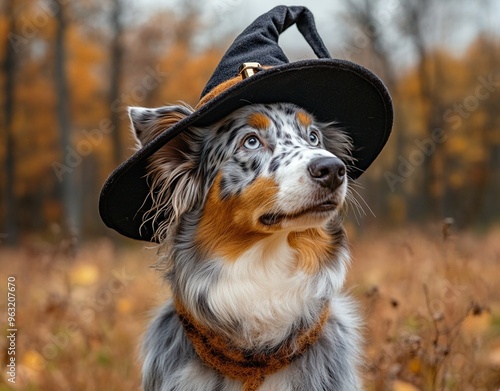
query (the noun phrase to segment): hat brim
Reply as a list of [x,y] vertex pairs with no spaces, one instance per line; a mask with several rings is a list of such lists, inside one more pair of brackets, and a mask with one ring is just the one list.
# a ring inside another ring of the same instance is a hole
[[314,115],[319,121],[326,122],[335,121],[352,140],[354,148],[353,153],[354,163],[350,164],[349,177],[354,180],[367,169],[381,151],[391,132],[393,120],[393,111],[391,98],[386,88],[379,78],[366,68],[346,60],[330,59],[316,59],[295,62],[263,70],[231,87],[202,106],[191,115],[183,119],[139,150],[115,170],[104,184],[99,201],[99,210],[102,219],[107,226],[128,237],[139,240],[152,241],[156,227],[149,223],[143,224],[143,215],[152,207],[148,184],[146,179],[148,160],[155,152],[187,128],[193,126],[202,127],[209,126],[239,108],[248,104],[286,102],[296,104]]

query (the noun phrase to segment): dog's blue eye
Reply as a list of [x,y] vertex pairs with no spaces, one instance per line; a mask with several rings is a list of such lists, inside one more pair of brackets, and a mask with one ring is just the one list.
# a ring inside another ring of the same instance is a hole
[[249,136],[244,142],[244,144],[243,144],[246,149],[253,150],[258,149],[261,145],[261,143],[257,136]]
[[319,138],[316,132],[311,132],[309,135],[309,143],[313,146],[317,146],[319,143]]

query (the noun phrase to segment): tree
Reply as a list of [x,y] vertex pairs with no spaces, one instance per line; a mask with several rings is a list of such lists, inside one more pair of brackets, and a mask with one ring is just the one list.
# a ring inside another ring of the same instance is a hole
[[374,64],[371,65],[377,68],[389,90],[394,91],[395,83],[395,76],[394,65],[391,56],[391,48],[386,39],[384,31],[390,15],[389,13],[386,14],[378,13],[382,5],[380,1],[374,0],[348,0],[345,2],[346,12],[346,21],[351,26],[355,26],[354,30],[351,27],[348,31],[355,31],[356,34],[361,34],[357,38],[352,36],[347,38],[346,46],[352,48],[345,54],[350,55],[360,54],[361,49],[368,49],[370,58]]
[[112,136],[113,140],[113,152],[114,162],[117,166],[122,161],[123,145],[120,132],[120,113],[114,103],[119,100],[120,90],[120,83],[123,73],[123,48],[122,44],[123,34],[123,7],[122,0],[112,0],[111,18],[110,22],[112,30],[111,52],[110,67],[110,87],[109,96],[110,118],[113,130]]
[[[393,11],[386,10],[387,2],[376,0],[348,0],[344,3],[345,9],[343,13],[345,24],[345,30],[348,35],[341,54],[349,59],[363,63],[381,77],[391,94],[394,101],[398,101],[397,76],[395,71],[396,65],[393,58],[394,43],[388,39],[387,27],[394,22],[395,16]],[[387,183],[383,180],[382,173],[380,172],[375,175],[365,176],[362,180],[363,185],[375,190],[373,194],[384,194],[387,190]],[[405,134],[396,130],[389,141],[392,155],[398,156],[402,154],[405,141]],[[381,197],[373,197],[368,201],[377,211],[383,211],[384,215],[391,215],[391,202]],[[400,197],[403,190],[402,185],[390,188],[396,197]],[[396,114],[394,128],[400,129],[398,122],[400,119]]]
[[[433,130],[442,127],[443,123],[442,115],[443,109],[439,98],[435,91],[441,87],[442,79],[440,65],[435,56],[431,57],[428,53],[433,49],[426,36],[426,26],[435,11],[434,6],[442,0],[405,0],[400,24],[401,31],[413,46],[416,54],[416,65],[420,88],[421,100],[424,106],[423,118],[424,124],[422,137],[426,139],[430,137]],[[441,195],[436,190],[436,183],[439,179],[435,167],[435,162],[439,155],[438,150],[441,144],[436,144],[436,150],[425,158],[423,165],[422,194],[424,201],[424,207],[422,216],[435,219],[443,217],[439,199]]]
[[[416,156],[421,153],[414,144],[416,139],[419,146],[432,138],[434,133],[447,127],[446,119],[443,115],[448,108],[449,103],[446,96],[450,83],[457,83],[448,77],[449,69],[443,63],[449,55],[438,49],[440,45],[446,46],[446,39],[455,36],[456,28],[465,23],[472,25],[477,24],[468,14],[474,10],[475,5],[469,4],[465,7],[450,7],[444,0],[400,0],[396,2],[385,2],[373,0],[348,0],[346,4],[348,21],[361,31],[363,40],[352,36],[349,45],[357,49],[352,52],[360,58],[370,61],[372,66],[381,73],[394,98],[396,111],[395,133],[391,141],[395,147],[391,152],[394,158],[394,166],[400,165],[400,159],[408,159],[409,155]],[[409,218],[417,220],[438,219],[445,217],[448,211],[447,204],[448,182],[446,176],[448,162],[444,143],[435,143],[428,150],[424,150],[423,158],[398,187],[390,189],[407,197]],[[405,57],[411,49],[413,60],[411,65],[401,63],[401,48],[405,49]],[[398,44],[394,44],[394,39],[388,39],[388,35],[397,37]],[[411,86],[405,85],[408,81],[412,82]],[[397,68],[405,70],[396,72]]]
[[[56,109],[56,115],[60,133],[60,151],[63,158],[69,156],[70,152],[78,155],[78,149],[72,148],[72,125],[70,109],[70,96],[66,71],[66,52],[65,41],[67,30],[67,6],[63,0],[54,0],[58,7],[55,13],[56,24],[55,41],[54,80],[57,98]],[[64,229],[71,235],[71,238],[78,238],[80,234],[81,214],[80,192],[76,186],[77,181],[75,179],[78,168],[77,164],[61,176],[59,184],[61,200],[63,204]],[[62,159],[67,163],[68,158]]]
[[18,240],[18,226],[15,190],[15,143],[13,131],[14,93],[14,87],[16,63],[14,48],[9,39],[16,32],[16,23],[14,13],[14,0],[6,0],[4,9],[8,22],[8,33],[5,40],[5,55],[2,67],[5,79],[4,90],[5,97],[4,108],[5,155],[5,193],[6,209],[5,213],[6,219],[5,225],[6,233],[6,237],[5,242],[10,245],[16,244]]

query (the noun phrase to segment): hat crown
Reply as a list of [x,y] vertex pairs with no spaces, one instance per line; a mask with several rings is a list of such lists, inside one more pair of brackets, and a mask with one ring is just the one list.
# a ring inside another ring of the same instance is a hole
[[202,98],[218,85],[238,75],[239,68],[243,63],[256,62],[266,66],[276,66],[290,63],[278,43],[279,36],[292,25],[296,24],[298,29],[312,49],[318,58],[331,58],[329,53],[316,28],[313,14],[304,6],[277,6],[270,11],[259,17],[240,34],[226,52],[201,94]]

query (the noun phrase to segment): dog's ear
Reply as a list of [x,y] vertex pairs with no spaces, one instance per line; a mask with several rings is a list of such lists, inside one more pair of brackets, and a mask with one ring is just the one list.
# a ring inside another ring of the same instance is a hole
[[133,134],[137,142],[138,149],[151,141],[157,136],[171,127],[184,118],[192,113],[191,109],[185,106],[177,105],[172,106],[166,106],[158,108],[129,107],[128,111],[132,126]]
[[[148,180],[151,190],[150,194],[152,201],[151,209],[145,214],[145,219],[151,221],[158,227],[154,235],[159,242],[163,242],[175,232],[181,216],[194,208],[202,197],[203,186],[201,186],[197,172],[199,167],[200,151],[203,140],[197,133],[195,129],[188,128],[164,145],[148,159]],[[129,107],[129,114],[132,124],[133,132],[139,148],[149,143],[159,135],[193,112],[190,107],[178,105],[179,106],[167,106],[153,109],[138,107]]]

